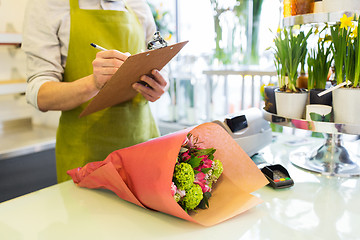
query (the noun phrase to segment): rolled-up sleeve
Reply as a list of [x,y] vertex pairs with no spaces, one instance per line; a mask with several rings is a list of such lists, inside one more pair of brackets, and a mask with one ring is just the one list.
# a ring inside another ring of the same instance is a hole
[[[30,0],[27,5],[24,19],[22,48],[27,57],[26,61],[27,67],[27,83],[26,96],[27,102],[37,108],[37,94],[42,84],[48,81],[61,81],[64,68],[65,60],[61,53],[61,42],[58,36],[59,31],[61,31],[61,23],[65,18],[66,10],[63,6],[59,8],[59,4],[52,5],[55,1],[34,0]],[[58,2],[63,2],[62,0]]]

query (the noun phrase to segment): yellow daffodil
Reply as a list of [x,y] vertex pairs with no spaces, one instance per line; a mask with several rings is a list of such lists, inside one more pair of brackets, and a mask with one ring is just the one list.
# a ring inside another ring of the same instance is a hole
[[340,28],[346,28],[344,29],[348,30],[348,27],[353,27],[354,25],[353,21],[352,23],[353,17],[347,17],[346,14],[343,14],[343,16],[340,20],[341,23]]
[[280,25],[279,27],[278,25],[277,32],[278,33],[282,32],[281,31]]
[[294,25],[293,28],[293,30],[300,30],[300,25]]
[[331,42],[332,40],[331,35],[327,34],[326,34],[324,39],[326,43],[327,42]]
[[159,9],[156,9],[156,14],[157,12],[156,16],[156,20],[161,20],[163,16]]
[[319,30],[317,26],[314,32],[315,35],[319,33]]
[[352,35],[355,39],[357,37],[358,33],[358,28],[356,25],[354,29],[352,32]]
[[170,41],[172,37],[172,34],[170,33],[165,37],[165,41]]

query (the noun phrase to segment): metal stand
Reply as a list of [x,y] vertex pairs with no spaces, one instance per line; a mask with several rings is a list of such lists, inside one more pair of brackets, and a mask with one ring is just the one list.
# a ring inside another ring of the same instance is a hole
[[359,162],[359,157],[347,150],[343,145],[343,140],[342,142],[343,134],[323,134],[326,136],[326,140],[324,144],[319,148],[309,154],[299,151],[295,151],[291,153],[289,157],[291,162],[295,165],[306,170],[319,173],[323,175],[343,177],[347,177],[360,176],[360,168],[358,164]]
[[320,173],[327,176],[348,177],[356,177],[360,176],[360,155],[351,152],[351,149],[345,147],[343,143],[343,134],[347,134],[360,135],[360,125],[342,124],[325,122],[309,121],[302,119],[292,119],[281,117],[263,110],[263,118],[269,121],[284,126],[324,133],[326,141],[322,146],[309,153],[307,153],[300,149],[290,153],[289,158],[294,165],[309,171]]

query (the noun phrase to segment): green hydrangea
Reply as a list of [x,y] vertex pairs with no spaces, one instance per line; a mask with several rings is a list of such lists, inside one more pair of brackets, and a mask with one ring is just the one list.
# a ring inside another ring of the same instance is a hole
[[221,161],[219,160],[214,160],[214,162],[212,166],[212,168],[208,173],[209,175],[208,184],[211,189],[214,182],[215,183],[218,179],[222,173],[223,171],[223,166]]
[[177,186],[179,189],[186,190],[190,188],[195,180],[194,173],[193,169],[191,165],[187,163],[181,163],[175,166],[174,175],[173,175]]
[[196,184],[192,184],[192,185],[186,192],[186,194],[183,199],[182,202],[183,205],[186,210],[192,210],[196,208],[199,204],[203,198],[203,194],[202,190],[200,186]]
[[213,174],[217,180],[219,178],[223,171],[223,166],[221,161],[219,160],[214,160],[213,167],[212,165]]

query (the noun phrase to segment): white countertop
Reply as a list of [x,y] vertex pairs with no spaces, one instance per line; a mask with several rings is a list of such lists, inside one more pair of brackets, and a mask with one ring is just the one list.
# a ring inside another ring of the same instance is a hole
[[[158,212],[144,209],[123,200],[110,191],[79,188],[70,181],[47,188],[0,204],[0,233],[1,239],[124,239],[194,239],[198,240],[203,239],[278,239],[306,240],[319,239],[360,239],[360,178],[346,178],[326,177],[305,171],[296,167],[289,162],[288,153],[296,148],[283,145],[284,138],[280,137],[277,141],[264,149],[264,156],[268,162],[279,163],[286,167],[295,183],[292,188],[275,190],[267,186],[253,193],[265,201],[261,204],[240,215],[212,227],[205,227]],[[313,147],[321,143],[321,139],[312,139],[313,143],[304,147]]]

